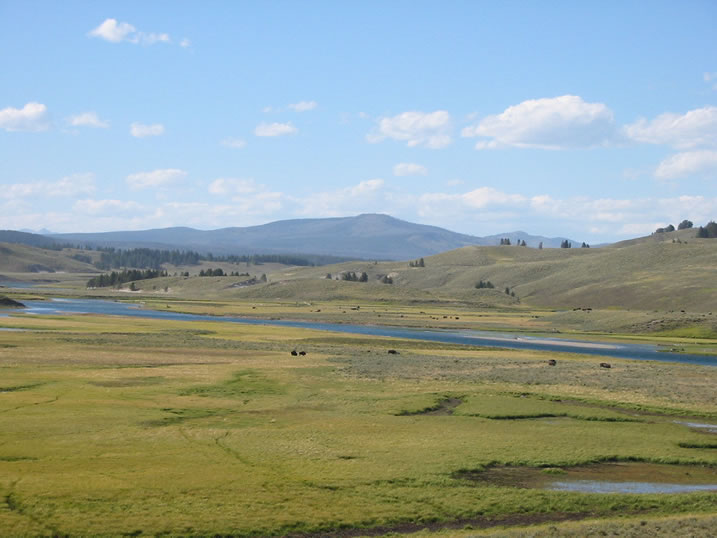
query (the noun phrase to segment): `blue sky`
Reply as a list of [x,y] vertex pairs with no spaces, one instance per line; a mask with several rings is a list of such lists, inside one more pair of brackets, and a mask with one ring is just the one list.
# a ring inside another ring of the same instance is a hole
[[399,2],[53,2],[0,0],[0,228],[67,232],[157,228],[182,225],[205,229],[251,225],[290,218],[345,216],[374,211],[479,236],[522,229],[533,234],[565,236],[594,243],[641,235],[686,218],[700,225],[717,217],[717,6],[716,2]]

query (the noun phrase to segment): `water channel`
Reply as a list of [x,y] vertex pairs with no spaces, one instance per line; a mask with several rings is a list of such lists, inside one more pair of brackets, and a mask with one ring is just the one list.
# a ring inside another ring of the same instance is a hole
[[533,337],[515,334],[460,330],[412,329],[389,326],[326,323],[303,321],[258,319],[228,316],[216,316],[151,310],[136,304],[95,299],[54,299],[49,301],[25,301],[26,308],[20,312],[37,315],[53,315],[65,313],[77,313],[148,318],[181,321],[208,321],[291,327],[375,336],[421,340],[445,343],[527,350],[549,351],[563,353],[568,352],[608,357],[669,362],[677,362],[717,367],[717,358],[703,355],[660,352],[657,346],[643,344],[594,342],[545,337]]

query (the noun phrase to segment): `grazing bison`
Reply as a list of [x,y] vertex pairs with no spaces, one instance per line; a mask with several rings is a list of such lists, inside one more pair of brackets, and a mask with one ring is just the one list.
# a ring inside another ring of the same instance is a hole
[[393,354],[397,355],[400,353],[397,350],[393,349],[389,349],[388,352],[388,354]]
[[600,363],[600,367],[605,368],[611,368],[611,364],[610,363],[602,362]]
[[291,356],[297,356],[298,354],[296,350],[292,350],[291,352]]
[[305,351],[301,351],[300,350],[299,355],[304,356],[307,354]]
[[551,366],[555,366],[556,364],[556,360],[554,359],[550,359],[549,361],[548,359],[548,364]]

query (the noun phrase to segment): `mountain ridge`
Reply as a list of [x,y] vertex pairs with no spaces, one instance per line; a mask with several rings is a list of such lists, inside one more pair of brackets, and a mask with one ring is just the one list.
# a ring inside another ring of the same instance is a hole
[[435,226],[413,223],[383,214],[368,213],[350,217],[341,217],[279,220],[256,226],[219,228],[214,230],[199,230],[187,227],[173,227],[144,230],[89,233],[63,233],[44,236],[58,241],[97,246],[121,248],[136,248],[185,249],[218,255],[241,254],[288,254],[309,253],[382,260],[397,260],[423,257],[470,245],[488,246],[500,244],[500,238],[510,238],[512,242],[525,240],[527,245],[537,247],[541,241],[546,248],[557,247],[567,238],[551,238],[531,235],[521,231],[482,237],[459,233]]

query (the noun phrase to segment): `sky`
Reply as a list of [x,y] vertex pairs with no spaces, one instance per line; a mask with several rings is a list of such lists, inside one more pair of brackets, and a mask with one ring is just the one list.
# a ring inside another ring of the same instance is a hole
[[157,1],[145,2],[0,0],[0,229],[91,232],[188,226],[203,229],[256,225],[283,219],[334,217],[376,212],[479,236],[515,231],[600,243],[648,234],[658,227],[688,219],[699,225],[717,218],[717,9],[715,1],[386,1]]

